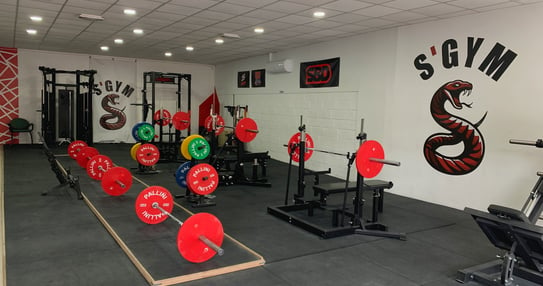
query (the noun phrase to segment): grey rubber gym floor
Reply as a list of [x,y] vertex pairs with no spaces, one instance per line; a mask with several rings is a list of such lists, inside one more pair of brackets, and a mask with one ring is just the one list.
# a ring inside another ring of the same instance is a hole
[[[491,245],[469,215],[457,210],[396,195],[394,190],[402,187],[396,184],[385,196],[383,213],[379,217],[379,221],[389,226],[390,231],[407,233],[407,241],[359,235],[352,235],[328,239],[322,239],[266,213],[268,206],[278,206],[283,203],[286,184],[287,164],[271,160],[268,165],[268,176],[273,188],[246,186],[220,186],[215,193],[216,206],[193,210],[213,213],[220,219],[227,233],[264,257],[266,263],[260,267],[185,283],[182,285],[337,285],[461,285],[454,280],[458,270],[492,260],[499,251]],[[16,145],[5,147],[5,180],[4,184],[7,282],[9,286],[45,285],[149,285],[83,201],[77,200],[75,192],[59,185],[41,146]],[[160,185],[175,193],[185,193],[176,185],[173,175],[179,163],[157,164],[160,174],[137,176],[150,185]],[[128,168],[137,166],[129,156],[130,144],[95,144],[100,153],[110,156],[115,163]],[[57,155],[66,154],[66,145],[52,150]],[[313,194],[311,178],[307,178],[306,194]],[[292,170],[291,193],[295,190],[296,170]],[[320,183],[337,181],[339,179],[323,176]],[[366,198],[365,211],[371,209],[371,198]],[[184,199],[176,199],[178,203],[191,208]],[[128,191],[138,193],[143,189],[139,186]],[[41,196],[42,191],[49,191],[48,196]],[[126,210],[133,211],[133,205],[128,205]],[[228,249],[221,258],[227,259]],[[380,178],[392,182],[395,178]],[[82,181],[92,179],[80,177]],[[169,268],[165,260],[163,267]]]

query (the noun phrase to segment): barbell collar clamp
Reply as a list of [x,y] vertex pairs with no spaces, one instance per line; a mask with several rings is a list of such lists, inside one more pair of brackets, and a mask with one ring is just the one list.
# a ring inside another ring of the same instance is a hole
[[401,164],[400,162],[396,161],[389,160],[376,158],[369,158],[369,161],[385,164],[390,165],[396,166],[400,166]]

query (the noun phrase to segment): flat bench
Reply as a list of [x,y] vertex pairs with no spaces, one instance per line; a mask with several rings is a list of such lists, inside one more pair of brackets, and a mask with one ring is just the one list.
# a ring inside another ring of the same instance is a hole
[[[377,180],[364,180],[363,191],[372,191],[373,193],[372,219],[371,222],[377,222],[378,218],[378,212],[383,213],[384,190],[392,188],[393,183],[389,181]],[[315,196],[320,195],[320,204],[324,206],[328,195],[338,193],[343,193],[345,190],[345,182],[338,182],[336,183],[330,183],[315,185],[313,186],[314,194]],[[349,182],[347,192],[356,192],[356,182]]]

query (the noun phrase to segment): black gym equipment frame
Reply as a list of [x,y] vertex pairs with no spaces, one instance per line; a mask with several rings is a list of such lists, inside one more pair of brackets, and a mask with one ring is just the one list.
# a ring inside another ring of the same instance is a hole
[[[168,161],[177,162],[182,161],[179,146],[182,138],[180,130],[173,128],[175,131],[172,130],[172,121],[168,126],[168,131],[166,132],[161,124],[162,118],[155,120],[153,117],[156,111],[160,109],[156,109],[156,84],[171,84],[177,86],[176,97],[176,112],[186,107],[182,105],[183,96],[182,83],[184,79],[187,83],[186,110],[191,115],[191,74],[172,73],[152,72],[144,72],[143,76],[142,103],[133,105],[142,105],[142,117],[143,121],[147,121],[147,117],[150,110],[152,118],[152,125],[159,124],[158,140],[153,139],[151,143],[155,144],[159,150],[161,155],[160,162]],[[189,121],[186,137],[191,134],[191,125]],[[151,100],[150,104],[147,96],[149,92],[151,96]],[[164,140],[163,136],[167,136],[168,140]]]
[[[81,140],[91,144],[93,143],[92,101],[94,89],[94,80],[95,70],[81,70],[71,71],[61,70],[40,66],[39,69],[43,75],[43,84],[41,104],[41,132],[44,140],[47,144],[52,145],[56,143],[57,123],[57,87],[71,88],[75,89],[75,112],[74,114],[76,123],[75,134],[71,129],[69,133],[70,140]],[[58,82],[57,75],[68,74],[75,75],[75,83],[64,83]]]
[[[352,165],[356,158],[356,152],[343,154],[325,151],[320,151],[337,155],[346,156],[348,161],[342,208],[338,209],[330,209],[320,201],[316,200],[304,200],[304,193],[305,183],[304,176],[307,174],[304,166],[306,149],[305,148],[305,124],[303,124],[301,119],[298,129],[301,134],[299,143],[295,146],[291,146],[285,198],[285,204],[282,206],[268,207],[266,212],[289,223],[326,239],[347,235],[357,234],[391,238],[406,240],[406,234],[389,232],[386,225],[373,221],[369,224],[365,224],[362,213],[363,202],[363,192],[366,188],[364,181],[364,177],[357,172],[355,196],[353,200],[353,212],[347,210],[347,195],[349,188],[349,176]],[[288,205],[288,196],[293,153],[298,148],[300,156],[298,170],[298,192],[293,195],[294,199],[294,205]],[[309,218],[314,216],[315,210],[332,213],[331,223],[333,227],[327,227],[311,222]],[[367,139],[367,134],[363,132],[363,119],[361,122],[361,131],[356,137],[360,145]],[[307,211],[307,219],[301,215],[294,215],[293,212]],[[345,222],[345,217],[349,219]]]
[[[457,281],[463,283],[474,281],[487,285],[533,285],[531,284],[543,285],[543,228],[536,225],[543,211],[543,172],[537,172],[538,179],[531,191],[521,210],[492,204],[487,208],[488,213],[466,207],[464,211],[470,214],[493,245],[505,251],[504,255],[497,256],[501,259],[492,261],[465,269],[459,270],[457,274]],[[538,139],[537,141],[517,140],[511,139],[510,144],[528,145],[543,148],[543,139]]]
[[[210,150],[209,163],[216,168],[219,173],[219,183],[226,186],[233,185],[244,185],[260,187],[271,187],[271,183],[268,182],[267,175],[267,162],[271,157],[268,151],[262,152],[246,152],[244,143],[235,136],[235,132],[229,133],[223,146],[218,147],[218,139],[214,130],[210,130]],[[238,121],[247,116],[248,106],[243,106],[237,105],[235,106],[224,106],[233,118],[233,126],[236,126]],[[250,177],[245,174],[245,163],[252,163],[252,169]],[[234,156],[224,154],[227,149],[231,151],[235,146]],[[258,167],[261,167],[261,177],[258,176]],[[244,113],[242,117],[241,113],[242,109]],[[234,163],[234,168],[230,167]],[[211,113],[214,113],[212,108]]]

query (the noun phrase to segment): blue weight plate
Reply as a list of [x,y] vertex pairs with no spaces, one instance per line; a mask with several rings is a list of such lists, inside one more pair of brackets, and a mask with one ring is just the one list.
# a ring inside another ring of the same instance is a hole
[[141,125],[145,124],[147,122],[141,122],[136,124],[135,124],[132,129],[132,135],[136,142],[139,142],[140,140],[139,136],[138,136],[137,132]]
[[192,164],[190,161],[184,163],[179,166],[175,173],[176,182],[180,187],[185,188],[187,187],[186,177],[188,172],[192,166]]

